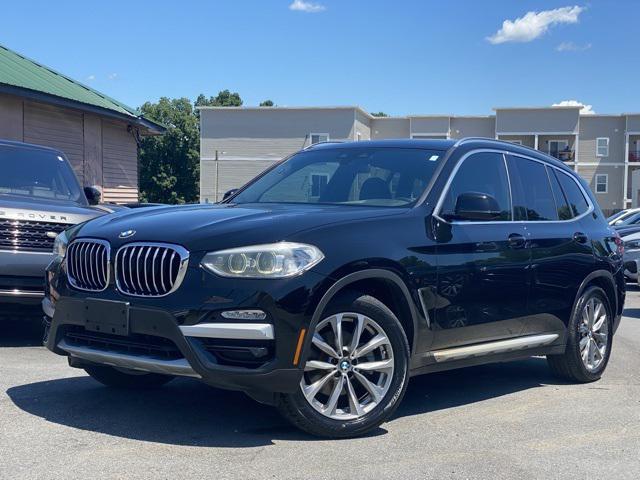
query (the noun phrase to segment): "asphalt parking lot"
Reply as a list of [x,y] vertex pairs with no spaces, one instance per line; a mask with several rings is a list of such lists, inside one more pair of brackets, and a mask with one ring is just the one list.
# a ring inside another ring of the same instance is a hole
[[367,438],[337,441],[318,440],[304,435],[285,423],[274,409],[257,404],[240,393],[215,390],[192,380],[179,379],[154,392],[125,392],[106,389],[78,370],[67,367],[66,359],[51,354],[39,346],[39,325],[4,323],[0,327],[0,479],[57,478],[327,478],[495,478],[640,478],[640,290],[629,291],[624,320],[615,338],[612,360],[602,380],[585,386],[560,383],[550,375],[544,359],[537,358],[506,364],[484,366],[414,378],[394,419]]

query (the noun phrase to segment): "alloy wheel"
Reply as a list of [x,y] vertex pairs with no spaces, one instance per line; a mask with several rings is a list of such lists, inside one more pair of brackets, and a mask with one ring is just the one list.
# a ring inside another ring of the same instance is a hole
[[375,408],[386,395],[392,382],[394,367],[393,349],[389,339],[383,329],[372,319],[360,313],[345,312],[332,315],[319,322],[313,333],[311,351],[306,363],[301,383],[301,390],[308,403],[321,414],[334,420],[349,420],[361,417]]
[[607,310],[602,300],[596,297],[591,297],[582,308],[581,321],[578,327],[580,354],[584,365],[588,371],[593,371],[597,369],[605,359],[608,346],[609,323],[608,321]]

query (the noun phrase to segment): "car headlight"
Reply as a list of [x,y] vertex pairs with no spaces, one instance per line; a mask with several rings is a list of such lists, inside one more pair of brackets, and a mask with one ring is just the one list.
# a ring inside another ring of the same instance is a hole
[[224,277],[265,278],[284,278],[298,275],[311,268],[321,261],[324,257],[323,253],[315,246],[304,244],[285,242],[270,244],[258,245],[211,252],[205,255],[201,262],[202,267],[214,273]]
[[68,239],[64,231],[57,235],[54,241],[53,249],[53,253],[56,258],[61,260],[65,257],[68,244]]
[[624,246],[625,250],[636,250],[640,249],[640,239],[638,240],[632,240],[625,242],[624,241]]

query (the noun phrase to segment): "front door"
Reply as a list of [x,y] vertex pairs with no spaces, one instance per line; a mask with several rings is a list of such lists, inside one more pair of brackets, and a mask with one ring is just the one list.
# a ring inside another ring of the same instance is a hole
[[[508,174],[504,156],[497,152],[477,152],[465,158],[454,173],[449,187],[436,209],[437,223],[437,294],[433,350],[520,336],[523,327],[523,318],[526,314],[530,252],[526,247],[524,223],[514,221]],[[494,199],[499,215],[492,219],[457,220],[456,210],[460,195],[470,192],[490,195]]]

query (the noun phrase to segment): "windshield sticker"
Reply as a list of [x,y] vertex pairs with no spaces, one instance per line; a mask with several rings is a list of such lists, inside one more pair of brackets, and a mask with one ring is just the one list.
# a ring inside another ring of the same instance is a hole
[[429,161],[434,161],[438,160],[439,156],[440,155],[432,155],[429,159]]

